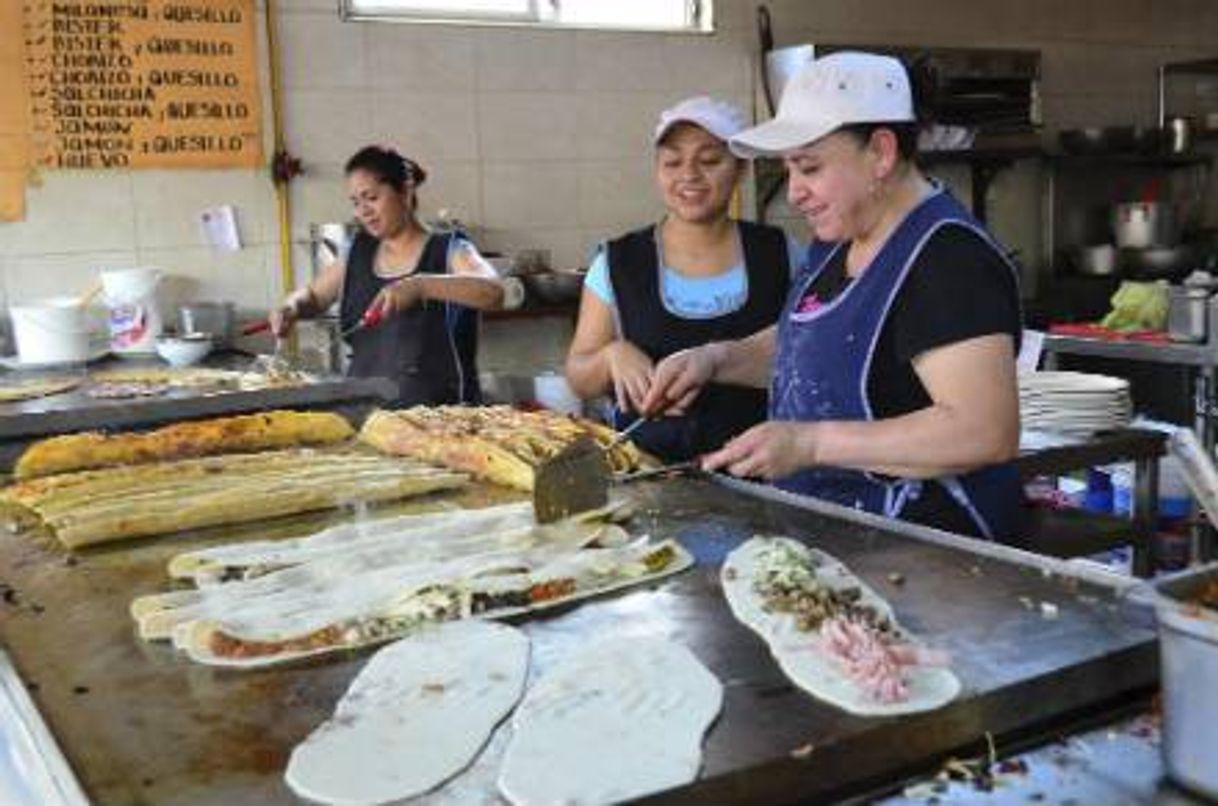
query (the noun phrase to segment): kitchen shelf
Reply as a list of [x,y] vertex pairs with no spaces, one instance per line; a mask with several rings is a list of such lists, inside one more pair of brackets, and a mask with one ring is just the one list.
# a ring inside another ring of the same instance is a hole
[[1031,159],[1041,159],[1045,153],[1038,147],[1014,148],[964,149],[920,152],[917,157],[918,164],[924,167],[947,164],[963,164],[968,166],[971,174],[971,209],[980,222],[988,223],[988,193],[990,185],[1001,171],[1009,168],[1017,161]]
[[482,319],[496,321],[543,318],[552,317],[566,317],[574,319],[578,316],[579,305],[577,301],[568,304],[558,305],[527,305],[521,308],[486,311],[482,313]]
[[1055,165],[1084,167],[1093,166],[1141,167],[1150,168],[1184,168],[1207,166],[1213,162],[1213,155],[1192,153],[1182,154],[1146,155],[1142,154],[1098,154],[1080,155],[1057,153],[1046,154],[1047,159]]
[[1024,147],[1022,148],[996,148],[941,150],[919,152],[917,159],[920,164],[926,165],[959,163],[966,164],[1006,163],[1027,159],[1038,159],[1046,155],[1042,148],[1034,147]]

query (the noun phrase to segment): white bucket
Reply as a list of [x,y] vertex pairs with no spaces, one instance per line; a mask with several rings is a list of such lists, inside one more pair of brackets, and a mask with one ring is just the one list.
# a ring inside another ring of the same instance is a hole
[[157,298],[157,289],[162,275],[156,268],[134,268],[102,271],[101,276],[104,297],[109,310],[108,320],[112,351],[124,354],[155,354],[156,339],[162,332],[162,320]]
[[54,297],[9,306],[18,361],[25,364],[54,364],[86,361],[89,355],[90,338],[86,310],[79,305],[80,299],[73,297]]
[[582,414],[582,402],[567,383],[563,375],[552,373],[546,373],[534,377],[534,397],[537,403],[552,411],[567,414],[578,415]]

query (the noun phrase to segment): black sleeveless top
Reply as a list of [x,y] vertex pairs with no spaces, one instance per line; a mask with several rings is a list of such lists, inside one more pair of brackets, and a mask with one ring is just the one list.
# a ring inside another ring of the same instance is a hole
[[[778,228],[741,221],[738,225],[748,283],[746,301],[737,311],[700,320],[682,317],[670,312],[663,302],[660,286],[661,271],[653,227],[637,230],[607,244],[607,259],[622,336],[656,361],[678,351],[710,342],[744,338],[775,323],[785,303],[790,275],[786,235]],[[730,438],[766,418],[767,391],[736,386],[713,384],[704,389],[684,416],[664,418],[641,426],[635,433],[636,441],[646,450],[667,461],[683,461],[719,448]],[[616,425],[623,427],[633,416],[620,417]]]
[[[377,326],[356,331],[348,337],[353,352],[348,374],[354,377],[387,377],[398,384],[398,395],[395,404],[401,406],[482,402],[475,359],[477,347],[478,315],[473,309],[442,301],[428,300],[422,304],[387,317]],[[356,324],[381,289],[401,278],[383,278],[375,273],[374,266],[379,240],[361,231],[356,236],[348,256],[340,309],[340,326],[345,331]],[[430,235],[419,259],[416,274],[447,274],[450,243],[458,233]]]

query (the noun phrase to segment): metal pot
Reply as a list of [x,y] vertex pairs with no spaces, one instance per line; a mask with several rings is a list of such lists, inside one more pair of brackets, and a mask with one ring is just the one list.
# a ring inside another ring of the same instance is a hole
[[1148,279],[1176,279],[1181,278],[1194,268],[1196,255],[1192,248],[1182,245],[1167,247],[1153,247],[1142,249],[1123,249],[1119,252],[1118,263],[1122,271],[1130,277]]
[[343,258],[348,251],[358,229],[358,225],[353,222],[312,223],[309,227],[311,265],[314,276],[326,266]]
[[1076,263],[1079,273],[1094,276],[1109,276],[1115,272],[1117,265],[1117,248],[1111,244],[1099,244],[1079,248],[1076,254]]
[[235,314],[233,302],[196,302],[179,306],[177,322],[178,330],[180,334],[207,333],[212,335],[214,346],[219,349],[230,347],[235,335]]
[[1168,332],[1172,341],[1191,342],[1205,342],[1207,334],[1207,326],[1210,292],[1206,287],[1170,286],[1169,291]]
[[584,273],[579,271],[552,271],[521,276],[529,294],[544,303],[557,305],[573,302],[579,299],[584,280]]
[[1143,249],[1151,247],[1166,247],[1173,246],[1179,238],[1175,210],[1171,205],[1160,202],[1142,202],[1118,203],[1114,208],[1112,223],[1117,246],[1128,249]]

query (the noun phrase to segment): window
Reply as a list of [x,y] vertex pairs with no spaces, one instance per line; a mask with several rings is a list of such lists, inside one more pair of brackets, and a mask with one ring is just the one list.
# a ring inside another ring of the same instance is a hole
[[676,32],[709,32],[713,30],[712,0],[341,0],[340,7],[344,19],[391,19],[420,22],[444,22],[470,24],[511,24],[528,26]]

